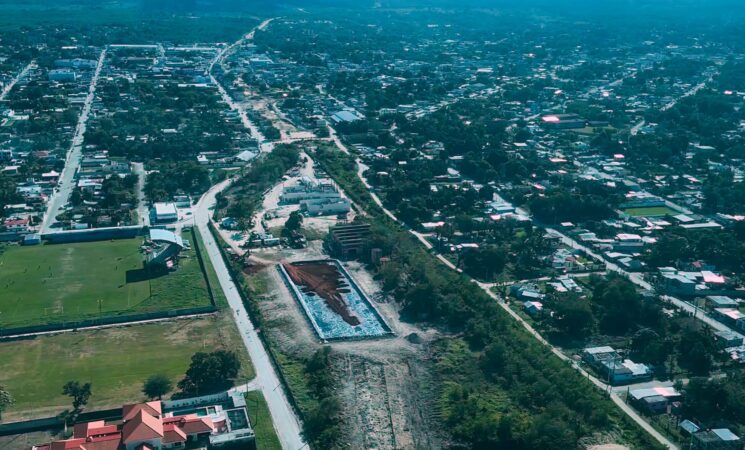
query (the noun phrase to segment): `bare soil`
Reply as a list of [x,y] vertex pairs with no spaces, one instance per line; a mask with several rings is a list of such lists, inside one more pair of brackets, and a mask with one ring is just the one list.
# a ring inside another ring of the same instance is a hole
[[[424,329],[400,321],[397,305],[388,301],[369,272],[361,264],[352,262],[344,264],[360,287],[373,301],[395,333],[394,337],[360,341],[341,341],[330,343],[333,372],[338,382],[338,392],[346,434],[343,445],[348,448],[385,449],[436,449],[442,447],[442,436],[437,432],[442,428],[434,414],[436,393],[431,390],[431,362],[429,358],[430,343],[437,337],[437,331]],[[263,267],[252,276],[261,277],[268,293],[259,303],[264,316],[269,320],[265,330],[284,353],[301,358],[308,357],[323,345],[313,331],[300,307],[285,285],[275,266],[269,264],[272,260],[277,263],[289,255],[279,251],[274,253],[264,252],[260,255],[252,254]],[[319,248],[294,252],[290,259],[297,260],[318,258]],[[415,332],[420,338],[415,345],[406,337]]]

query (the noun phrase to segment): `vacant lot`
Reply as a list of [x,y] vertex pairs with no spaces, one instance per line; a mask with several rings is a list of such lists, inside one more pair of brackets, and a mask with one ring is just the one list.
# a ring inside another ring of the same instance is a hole
[[668,207],[664,206],[658,207],[652,207],[630,208],[623,211],[630,216],[637,217],[650,217],[663,216],[671,214],[677,214],[677,212]]
[[135,313],[169,310],[209,305],[209,297],[205,281],[193,250],[185,253],[177,270],[167,275],[149,279],[143,268],[142,257],[139,249],[142,239],[134,239],[28,247],[6,246],[0,257],[0,327],[6,328],[36,325]]
[[142,382],[152,374],[164,374],[176,382],[182,378],[194,353],[201,351],[207,352],[222,349],[234,350],[242,360],[242,374],[237,382],[243,383],[255,375],[240,340],[235,325],[227,314],[199,319],[187,319],[170,322],[46,336],[24,341],[0,342],[0,385],[5,385],[16,399],[16,404],[3,414],[4,420],[51,416],[69,408],[70,399],[61,394],[63,384],[71,379],[92,383],[92,395],[88,409],[100,409],[143,400]]

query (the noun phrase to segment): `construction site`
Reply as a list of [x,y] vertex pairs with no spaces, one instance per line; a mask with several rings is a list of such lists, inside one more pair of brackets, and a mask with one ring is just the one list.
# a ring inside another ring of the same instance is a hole
[[[399,306],[385,294],[371,272],[361,263],[354,260],[330,260],[323,240],[331,230],[333,245],[343,257],[359,257],[363,247],[358,240],[369,232],[366,227],[350,224],[356,212],[353,208],[346,221],[339,221],[336,217],[308,218],[302,224],[303,232],[313,231],[304,249],[277,246],[247,250],[224,230],[219,230],[235,257],[243,261],[243,275],[263,319],[262,332],[283,360],[301,364],[325,346],[330,346],[330,372],[336,384],[335,392],[340,404],[342,422],[349,425],[344,427],[342,447],[387,449],[441,448],[443,444],[442,426],[436,403],[439,392],[434,392],[433,367],[431,344],[441,337],[438,331],[400,321]],[[256,218],[263,218],[269,212],[287,217],[289,208],[298,209],[297,204],[281,206],[280,197],[286,186],[305,175],[317,180],[312,159],[307,158],[298,173],[268,191]],[[270,228],[284,219],[263,221]],[[259,219],[256,225],[263,227]]]
[[303,309],[319,338],[324,341],[343,339],[365,339],[391,335],[391,330],[374,306],[339,262],[334,260],[318,260],[278,264],[278,268],[290,290]]

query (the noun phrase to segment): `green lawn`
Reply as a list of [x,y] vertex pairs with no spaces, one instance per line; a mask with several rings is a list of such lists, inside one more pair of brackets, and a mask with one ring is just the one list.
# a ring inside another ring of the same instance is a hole
[[266,401],[260,391],[251,391],[246,394],[246,400],[249,417],[256,436],[256,450],[281,450],[282,448],[271,418]]
[[242,372],[238,380],[241,384],[255,375],[231,318],[225,315],[209,318],[180,320],[171,322],[44,336],[29,340],[0,342],[0,385],[5,385],[16,399],[16,404],[3,414],[3,419],[8,421],[57,415],[69,407],[69,399],[61,394],[62,385],[71,379],[92,383],[92,393],[88,409],[116,407],[122,404],[144,400],[141,390],[143,381],[151,375],[158,373],[170,377],[175,383],[182,378],[193,354],[198,351],[233,350],[242,358]]
[[0,248],[0,327],[17,327],[135,313],[168,310],[209,305],[209,294],[194,251],[185,252],[179,268],[168,275],[143,280],[142,259],[139,249],[143,239],[135,239],[26,247],[11,246]]
[[650,217],[670,215],[677,214],[677,212],[670,208],[665,206],[658,207],[652,207],[630,208],[623,211],[630,216],[637,217]]

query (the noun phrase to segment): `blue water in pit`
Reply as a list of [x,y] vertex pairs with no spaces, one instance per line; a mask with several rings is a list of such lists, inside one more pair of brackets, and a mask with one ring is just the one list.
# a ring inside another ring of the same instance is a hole
[[354,282],[337,266],[340,274],[350,288],[350,292],[341,294],[348,307],[361,322],[357,327],[350,325],[328,307],[322,298],[314,294],[308,294],[300,291],[301,301],[304,302],[317,325],[317,331],[322,339],[360,338],[381,336],[390,334],[388,327],[383,324],[372,307],[360,292]]

